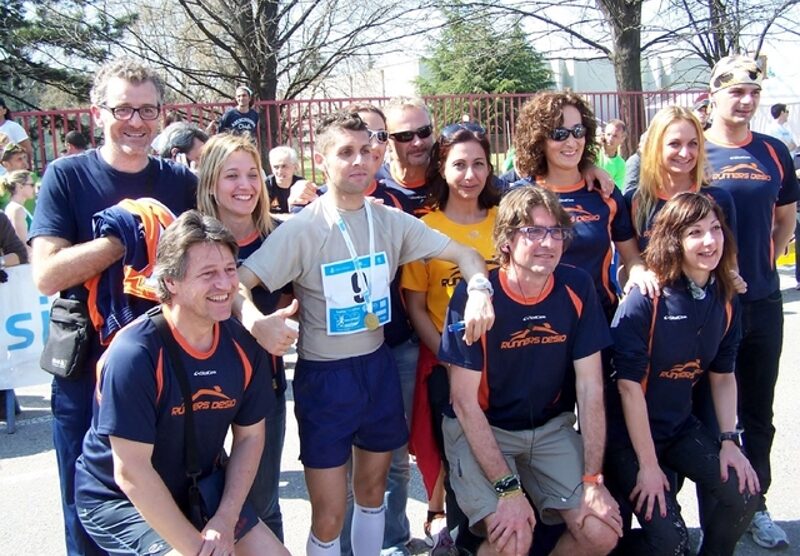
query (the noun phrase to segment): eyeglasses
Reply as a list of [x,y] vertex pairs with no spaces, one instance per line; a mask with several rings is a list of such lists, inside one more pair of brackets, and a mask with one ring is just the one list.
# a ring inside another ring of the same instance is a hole
[[460,131],[464,130],[481,135],[487,134],[485,128],[476,123],[468,122],[458,122],[449,125],[444,128],[441,133],[441,137],[447,138],[451,137]]
[[160,114],[160,106],[147,105],[135,108],[129,106],[113,107],[103,104],[99,107],[109,111],[116,120],[126,121],[132,119],[135,113],[138,113],[141,119],[145,121],[149,121],[156,120]]
[[387,143],[389,136],[388,132],[385,130],[375,130],[367,129],[369,136],[370,142],[374,139],[379,143],[383,144]]
[[[716,89],[724,87],[730,84],[735,78],[737,73],[742,74],[738,72],[725,72],[716,77],[712,83],[712,87]],[[761,74],[761,69],[754,65],[754,68],[748,69],[743,68],[739,71],[743,71],[749,77],[751,81],[756,81]]]
[[406,143],[412,141],[416,135],[419,139],[424,139],[432,135],[433,131],[433,127],[429,124],[415,130],[411,130],[391,133],[387,136],[400,143]]
[[526,238],[532,241],[543,241],[548,234],[556,241],[563,241],[572,237],[572,231],[570,228],[558,227],[534,226],[519,227],[515,230],[526,236]]
[[575,139],[579,139],[585,137],[587,132],[587,127],[581,124],[577,124],[571,128],[557,127],[550,132],[550,138],[555,141],[560,142],[567,140],[571,133]]

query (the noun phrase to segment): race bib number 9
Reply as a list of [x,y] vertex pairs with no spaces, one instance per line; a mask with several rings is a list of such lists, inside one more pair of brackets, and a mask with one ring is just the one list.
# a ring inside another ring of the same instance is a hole
[[390,286],[390,278],[386,252],[379,252],[373,258],[374,268],[370,268],[370,257],[367,255],[357,258],[358,269],[356,269],[352,259],[348,259],[322,265],[323,290],[326,302],[326,322],[328,335],[342,335],[365,331],[367,327],[364,320],[367,313],[364,285],[370,281],[370,296],[372,303],[372,311],[377,317],[381,326],[391,321]]

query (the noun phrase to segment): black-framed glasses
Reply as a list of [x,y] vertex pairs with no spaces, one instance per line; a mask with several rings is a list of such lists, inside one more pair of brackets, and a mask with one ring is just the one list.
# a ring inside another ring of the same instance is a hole
[[726,72],[721,74],[714,79],[712,85],[714,89],[722,88],[732,83],[736,77],[736,74],[743,72],[748,76],[751,81],[756,81],[761,74],[761,69],[755,65],[753,68],[745,69],[743,68],[736,72]]
[[400,143],[406,143],[412,141],[416,135],[418,138],[423,139],[430,137],[433,132],[433,127],[429,124],[415,130],[401,131],[400,132],[388,133],[388,137]]
[[574,138],[579,139],[585,137],[587,132],[587,127],[581,124],[577,124],[571,128],[557,127],[550,132],[550,138],[555,141],[560,142],[566,141],[571,133]]
[[532,241],[543,241],[549,233],[553,240],[562,241],[569,239],[572,235],[572,231],[570,228],[560,227],[532,226],[526,226],[515,229],[520,233],[526,236],[526,238]]
[[161,110],[159,105],[147,105],[136,108],[128,106],[111,107],[104,104],[100,104],[99,107],[109,111],[115,119],[125,121],[132,119],[135,113],[138,113],[141,119],[145,121],[150,121],[158,119]]
[[388,142],[389,135],[386,130],[375,130],[367,129],[369,136],[370,141],[374,139],[379,143],[384,144]]
[[448,139],[463,129],[464,130],[481,135],[486,135],[486,129],[482,126],[476,123],[470,122],[458,122],[447,125],[441,132],[441,136]]

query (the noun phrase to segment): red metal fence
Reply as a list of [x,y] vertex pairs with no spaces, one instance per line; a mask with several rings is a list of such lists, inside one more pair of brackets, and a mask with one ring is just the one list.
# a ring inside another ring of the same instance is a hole
[[[320,178],[312,157],[314,123],[318,116],[353,102],[370,102],[380,106],[387,102],[388,97],[320,99],[257,102],[255,108],[261,113],[261,125],[257,137],[263,153],[278,145],[290,145],[298,151],[302,172]],[[442,95],[426,97],[436,130],[466,117],[487,127],[496,165],[513,142],[516,116],[522,104],[536,93],[495,95]],[[25,128],[32,140],[36,168],[41,170],[62,151],[65,145],[64,136],[70,130],[82,131],[94,146],[102,141],[102,130],[96,127],[88,108],[15,113],[15,119]],[[627,121],[631,135],[636,138],[645,127],[654,113],[664,106],[672,104],[691,106],[701,91],[657,91],[659,92],[625,93],[591,92],[581,93],[593,107],[596,118],[603,122],[613,118],[620,118]],[[170,104],[163,107],[164,118],[171,111],[178,112],[183,120],[195,123],[202,127],[219,118],[230,103],[207,103],[203,104]]]

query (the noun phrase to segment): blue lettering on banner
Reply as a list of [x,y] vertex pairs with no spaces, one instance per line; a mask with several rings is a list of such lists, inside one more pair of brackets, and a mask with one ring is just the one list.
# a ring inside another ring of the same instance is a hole
[[[34,344],[35,336],[35,331],[33,327],[33,314],[30,312],[12,314],[5,319],[4,327],[7,334],[12,338],[21,340],[7,346],[8,351],[21,350],[25,349]],[[46,308],[40,313],[43,335],[43,342],[46,341],[49,330],[49,299],[45,296],[39,296],[39,303]]]

